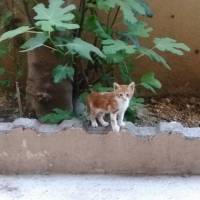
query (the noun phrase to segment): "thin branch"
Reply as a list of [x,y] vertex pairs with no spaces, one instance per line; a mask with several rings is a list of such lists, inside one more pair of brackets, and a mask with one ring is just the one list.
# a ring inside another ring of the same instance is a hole
[[85,19],[85,15],[86,9],[85,11],[86,4],[86,0],[81,0],[80,7],[81,8],[79,8],[81,13],[80,24],[80,28],[78,30],[77,36],[80,37],[83,29],[84,19]]
[[31,26],[34,26],[34,23],[29,10],[28,2],[25,0],[21,1],[23,2],[25,13],[26,11],[27,18]]
[[85,70],[80,60],[80,64],[79,62],[81,68],[81,72],[85,81],[87,85],[88,88],[89,83],[88,78],[85,72]]
[[[56,47],[56,46],[51,36],[51,33],[49,31],[49,39],[53,46]],[[57,51],[62,55],[65,55],[65,52],[61,51],[58,47],[56,50]],[[53,47],[52,46],[52,48],[53,48]]]
[[[86,74],[88,74],[91,68],[91,62],[89,61],[87,61]],[[98,41],[98,37],[96,36],[95,36],[93,44],[95,46],[97,46]]]
[[18,104],[20,116],[21,118],[23,115],[22,104],[21,97],[20,93],[19,82],[16,82],[16,93]]
[[[144,56],[146,54],[143,53],[139,55],[134,59],[138,59]],[[152,50],[156,48],[156,46],[154,46],[150,49],[148,49],[148,51]]]
[[27,33],[31,33],[35,34],[40,33],[44,33],[40,31],[27,31]]
[[78,10],[81,11],[83,1],[81,0],[80,1]]
[[58,50],[50,46],[44,44],[43,46],[52,50],[57,51],[58,51]]
[[111,29],[115,23],[117,19],[118,13],[119,15],[120,7],[121,6],[119,6],[116,11],[115,15],[111,24]]

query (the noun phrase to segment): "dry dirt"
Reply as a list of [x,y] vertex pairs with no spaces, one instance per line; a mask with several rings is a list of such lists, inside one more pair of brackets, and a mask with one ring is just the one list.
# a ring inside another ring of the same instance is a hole
[[12,101],[10,97],[10,99],[4,96],[3,96],[1,97],[0,98],[0,122],[8,122],[12,121],[19,116],[18,113],[18,109],[15,102],[14,102],[12,98]]
[[[165,98],[154,98],[146,99],[146,102],[144,107],[140,109],[139,108],[138,118],[135,122],[139,125],[144,125],[151,126],[156,124],[161,121],[177,121],[182,123],[183,125],[191,127],[199,127],[200,125],[200,98],[196,97],[169,97]],[[12,121],[19,116],[19,113],[16,101],[12,99],[12,100],[7,99],[9,98],[4,97],[0,97],[0,122],[7,121]]]
[[152,98],[148,100],[145,104],[144,108],[139,111],[139,113],[137,123],[140,125],[153,125],[161,121],[176,121],[181,122],[184,126],[193,127],[199,127],[200,125],[200,98],[194,97],[168,97],[166,98]]

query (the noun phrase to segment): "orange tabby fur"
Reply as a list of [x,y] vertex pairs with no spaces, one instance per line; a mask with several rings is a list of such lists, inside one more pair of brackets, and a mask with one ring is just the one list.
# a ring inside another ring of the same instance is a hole
[[89,115],[92,127],[98,127],[98,124],[96,120],[97,119],[102,126],[108,126],[109,124],[108,122],[104,121],[104,115],[109,112],[110,116],[112,129],[117,132],[120,130],[120,126],[124,126],[125,125],[123,121],[124,115],[129,105],[130,100],[132,97],[134,93],[135,87],[135,83],[133,82],[128,85],[120,85],[116,83],[114,83],[114,91],[112,92],[102,92],[104,93],[92,92],[89,96],[88,94],[87,102],[89,113]]

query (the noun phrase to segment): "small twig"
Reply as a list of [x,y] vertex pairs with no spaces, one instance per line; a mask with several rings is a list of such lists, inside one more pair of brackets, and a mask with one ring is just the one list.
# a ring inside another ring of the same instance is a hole
[[118,7],[112,22],[111,25],[111,29],[115,23],[117,19],[118,13],[119,15],[120,7],[121,6]]
[[27,33],[40,34],[44,33],[43,32],[39,31],[27,31]]
[[47,45],[42,45],[45,47],[55,51],[59,51],[58,50],[52,47]]
[[[143,53],[139,55],[134,59],[138,59],[144,56],[146,54]],[[154,46],[150,49],[148,49],[148,51],[152,50],[156,48],[156,46]]]
[[84,70],[82,63],[81,65],[81,69],[83,77],[85,80],[88,88],[89,82],[88,78],[85,72],[85,68]]
[[[49,31],[49,39],[53,46],[57,47],[57,44],[56,46],[51,36],[51,33]],[[56,49],[56,51],[60,53],[60,54],[65,56],[65,52],[62,51],[58,48],[53,48]],[[52,48],[54,47],[50,47]]]
[[78,29],[77,36],[80,37],[81,37],[82,32],[83,28],[83,26],[85,18],[85,11],[86,13],[85,9],[86,5],[86,0],[81,0],[79,9],[81,10],[79,10],[81,13],[80,24],[80,28]]
[[19,83],[17,81],[16,83],[16,93],[18,104],[20,117],[24,116],[23,115],[22,105],[20,93]]

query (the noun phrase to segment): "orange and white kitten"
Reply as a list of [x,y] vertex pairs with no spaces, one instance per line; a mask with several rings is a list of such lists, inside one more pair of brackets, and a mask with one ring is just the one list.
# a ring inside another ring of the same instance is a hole
[[111,126],[113,131],[118,132],[119,132],[120,128],[120,126],[125,126],[125,125],[124,121],[123,123],[124,115],[129,105],[130,100],[132,97],[134,93],[135,89],[135,83],[133,82],[128,85],[120,85],[116,83],[113,84],[114,88],[114,92],[102,92],[104,93],[92,92],[87,98],[87,103],[89,112],[89,116],[91,123],[92,127],[98,127],[97,119],[101,125],[105,127],[109,125],[109,123],[104,120],[104,118],[105,114],[109,113],[110,114]]

